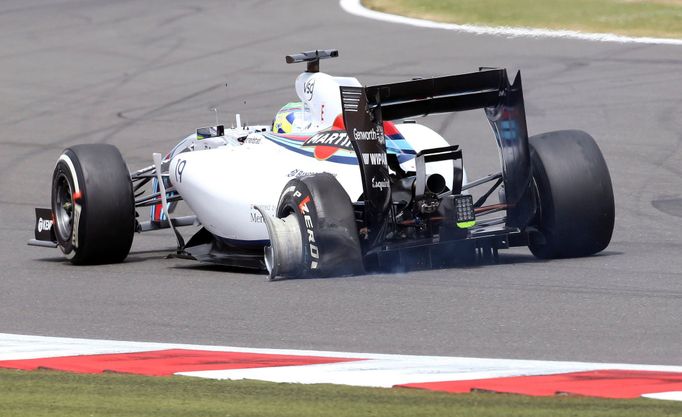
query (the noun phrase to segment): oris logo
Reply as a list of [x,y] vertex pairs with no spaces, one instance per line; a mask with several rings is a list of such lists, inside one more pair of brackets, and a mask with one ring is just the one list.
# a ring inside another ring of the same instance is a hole
[[53,222],[52,220],[44,219],[42,217],[38,219],[37,224],[37,228],[38,232],[48,231],[52,228]]

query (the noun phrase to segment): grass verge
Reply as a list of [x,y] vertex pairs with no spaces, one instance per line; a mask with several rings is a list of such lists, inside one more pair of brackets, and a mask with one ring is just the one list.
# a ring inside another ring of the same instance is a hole
[[682,0],[556,0],[548,1],[526,0],[362,0],[363,5],[373,9],[390,13],[444,22],[467,24],[576,30],[585,32],[612,33],[633,36],[644,36],[674,38],[682,38]]
[[0,415],[4,417],[16,416],[49,417],[162,416],[202,417],[221,416],[357,416],[361,415],[384,416],[553,416],[616,416],[620,417],[679,416],[682,412],[682,403],[642,399],[632,400],[612,400],[564,397],[542,398],[493,394],[448,394],[406,389],[376,389],[330,385],[279,384],[254,381],[219,381],[185,377],[150,377],[116,374],[85,375],[46,371],[24,371],[0,370]]

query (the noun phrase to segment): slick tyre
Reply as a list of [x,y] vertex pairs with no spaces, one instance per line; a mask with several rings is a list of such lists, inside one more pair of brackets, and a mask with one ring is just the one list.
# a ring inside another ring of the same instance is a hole
[[578,257],[592,255],[608,247],[613,231],[615,214],[613,190],[608,168],[600,150],[593,138],[583,131],[568,130],[545,133],[529,138],[531,164],[538,205],[538,210],[534,223],[539,233],[530,233],[529,248],[536,257],[544,259]]
[[267,222],[272,244],[266,249],[265,256],[266,264],[272,280],[278,277],[318,277],[339,276],[360,274],[364,272],[363,261],[354,213],[350,198],[334,176],[326,173],[290,180],[284,188],[279,200],[276,213],[277,219]]
[[132,243],[135,227],[135,212],[133,191],[128,169],[117,147],[105,144],[74,145],[64,151],[57,162],[53,175],[51,201],[55,224],[54,230],[60,249],[73,264],[96,264],[121,262],[127,257]]

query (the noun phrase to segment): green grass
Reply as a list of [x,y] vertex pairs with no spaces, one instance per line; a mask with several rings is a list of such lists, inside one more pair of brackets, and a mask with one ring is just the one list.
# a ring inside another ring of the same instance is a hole
[[362,0],[363,4],[370,8],[391,13],[445,22],[499,26],[525,27],[576,30],[586,32],[613,33],[635,36],[646,36],[676,38],[682,38],[682,0],[554,0],[550,1],[530,0]]
[[632,400],[612,400],[564,397],[544,398],[491,394],[448,394],[406,389],[373,389],[332,385],[314,385],[280,384],[252,381],[218,381],[184,377],[149,377],[115,374],[85,375],[45,371],[26,372],[22,371],[0,370],[0,417],[27,416],[35,417],[122,416],[206,417],[217,416],[392,416],[550,416],[557,417],[580,416],[648,417],[653,416],[682,416],[682,403],[642,399]]

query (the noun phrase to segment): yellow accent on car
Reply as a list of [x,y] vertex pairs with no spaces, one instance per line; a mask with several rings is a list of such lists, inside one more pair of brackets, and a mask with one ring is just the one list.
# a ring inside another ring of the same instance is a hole
[[475,219],[474,221],[460,222],[458,222],[456,223],[457,227],[464,229],[470,228],[474,226],[476,223]]

